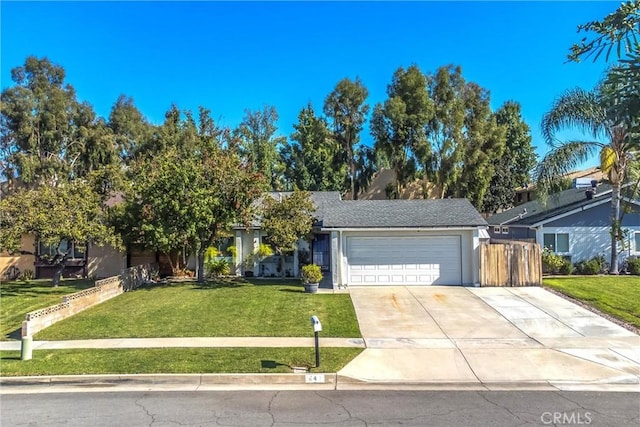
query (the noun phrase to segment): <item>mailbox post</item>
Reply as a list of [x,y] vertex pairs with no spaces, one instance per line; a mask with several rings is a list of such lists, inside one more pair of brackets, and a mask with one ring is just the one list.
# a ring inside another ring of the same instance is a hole
[[315,366],[316,368],[320,366],[319,342],[319,332],[322,331],[322,326],[320,321],[317,316],[311,316],[311,321],[313,328],[314,332],[315,344]]

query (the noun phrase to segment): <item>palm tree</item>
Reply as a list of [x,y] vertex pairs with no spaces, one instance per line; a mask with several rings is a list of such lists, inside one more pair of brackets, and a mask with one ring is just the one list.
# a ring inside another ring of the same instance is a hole
[[[544,115],[541,126],[543,135],[551,150],[538,165],[536,176],[539,191],[543,196],[558,178],[571,171],[595,154],[600,153],[601,167],[612,187],[611,212],[611,243],[610,274],[618,274],[618,259],[617,242],[622,239],[621,220],[621,187],[633,162],[637,160],[638,142],[631,130],[632,126],[624,109],[621,109],[619,99],[609,96],[610,92],[603,89],[604,85],[600,84],[594,91],[588,91],[578,88],[568,90],[555,100],[550,111]],[[555,133],[561,130],[577,128],[593,139],[558,142]]]

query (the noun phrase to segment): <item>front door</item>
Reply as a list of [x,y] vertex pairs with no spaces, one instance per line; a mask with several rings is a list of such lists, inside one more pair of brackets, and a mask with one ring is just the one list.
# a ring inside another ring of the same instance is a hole
[[320,266],[322,271],[330,271],[330,234],[316,234],[312,244],[312,262],[315,264]]

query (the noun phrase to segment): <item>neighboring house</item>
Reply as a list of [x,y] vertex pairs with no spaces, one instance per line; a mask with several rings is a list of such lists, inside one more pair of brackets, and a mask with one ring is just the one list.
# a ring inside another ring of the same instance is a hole
[[[32,255],[24,255],[16,254],[0,253],[0,280],[12,280],[18,278],[25,270],[31,270],[35,275],[35,257]],[[22,250],[32,252],[35,250],[35,238],[31,235],[25,235],[22,237],[21,248]]]
[[[548,197],[546,207],[536,200],[525,203],[514,208],[487,218],[491,239],[524,240],[534,241],[560,255],[570,258],[573,263],[589,259],[602,254],[608,260],[611,246],[610,227],[611,186],[607,184],[601,184],[594,188],[572,188]],[[623,215],[622,228],[626,233],[625,242],[619,246],[621,264],[627,256],[640,256],[640,200],[636,199],[630,200],[626,199],[622,204],[630,209]]]
[[[604,174],[599,166],[597,166],[577,171],[571,172],[563,176],[563,179],[571,181],[583,179],[595,180],[600,182],[604,179]],[[526,183],[521,187],[516,188],[515,192],[514,207],[524,203],[532,201],[536,199],[536,188],[535,184]]]
[[[120,274],[127,266],[127,255],[109,246],[89,245],[88,249],[80,246],[72,248],[62,277],[91,277],[102,278]],[[34,273],[34,278],[40,279],[52,278],[57,267],[40,260],[35,256],[30,254],[18,254],[12,255],[5,253],[0,253],[0,279],[4,280],[15,279],[28,270]],[[46,254],[52,255],[52,248],[36,241],[32,234],[23,236],[21,249],[29,253]],[[141,262],[133,265],[138,265],[145,262]],[[65,242],[62,243],[64,249]]]
[[[366,285],[469,285],[479,283],[479,246],[482,239],[488,238],[486,222],[467,199],[418,200],[341,200],[338,192],[311,192],[311,198],[317,208],[311,243],[301,239],[297,249],[285,259],[285,275],[298,276],[302,255],[310,261],[320,265],[325,273],[325,280],[330,287]],[[236,227],[235,244],[237,249],[236,266],[238,274],[247,269],[264,276],[278,276],[277,259],[266,259],[251,265],[243,265],[243,261],[259,244],[268,242],[268,238],[257,221],[248,230],[240,226]],[[272,197],[284,197],[288,193],[270,193]]]

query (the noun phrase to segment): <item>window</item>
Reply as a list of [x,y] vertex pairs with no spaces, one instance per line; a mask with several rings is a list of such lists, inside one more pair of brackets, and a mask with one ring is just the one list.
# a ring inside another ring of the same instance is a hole
[[494,234],[500,234],[501,232],[501,228],[499,226],[495,226],[497,227],[494,227]]
[[545,233],[543,239],[543,243],[544,247],[556,253],[569,253],[569,237],[568,233],[564,233],[550,234]]
[[640,232],[636,232],[634,236],[635,244],[635,251],[636,253],[640,253]]
[[[63,253],[67,251],[69,244],[67,240],[62,240],[57,249],[55,244],[49,245],[44,244],[43,242],[39,242],[38,247],[38,255],[53,258],[56,254],[58,250]],[[85,259],[85,254],[86,248],[84,244],[76,244],[72,243],[72,247],[69,253],[69,259]]]
[[501,229],[502,234],[509,234],[509,227],[502,227],[502,231]]

